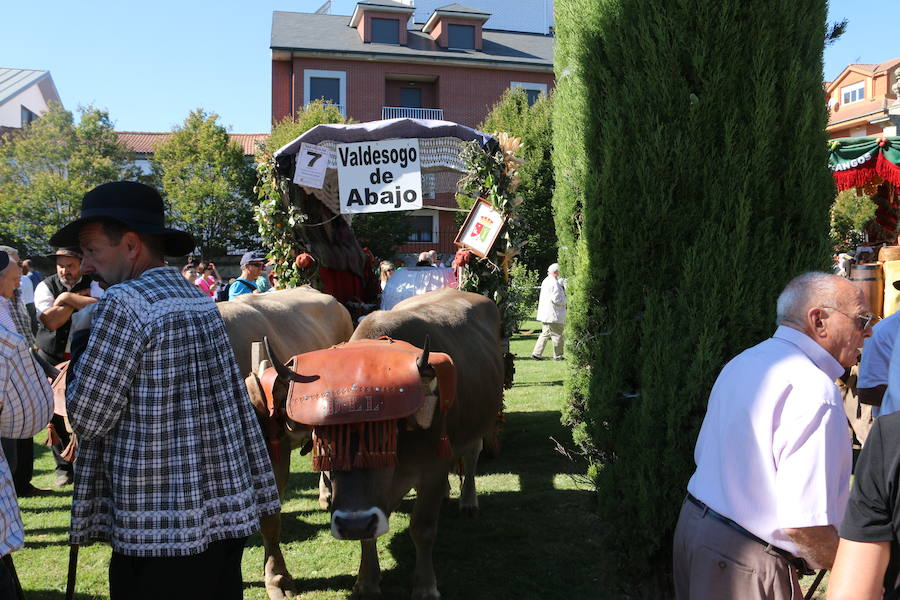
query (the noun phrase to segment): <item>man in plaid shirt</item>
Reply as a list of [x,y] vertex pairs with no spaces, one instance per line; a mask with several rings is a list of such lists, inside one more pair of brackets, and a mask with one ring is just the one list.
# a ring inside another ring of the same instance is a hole
[[90,333],[84,352],[73,358],[73,379],[67,388],[66,404],[71,424],[80,441],[72,506],[71,542],[79,545],[94,540],[108,541],[114,549],[109,569],[111,600],[148,598],[233,599],[242,598],[241,556],[246,538],[259,528],[259,518],[279,510],[278,496],[264,442],[231,348],[220,342],[228,339],[215,303],[165,263],[163,257],[187,255],[195,246],[190,234],[164,227],[163,204],[157,190],[136,182],[113,182],[93,188],[83,199],[81,217],[51,237],[52,246],[80,245],[84,254],[82,272],[103,278],[111,286],[94,308]]

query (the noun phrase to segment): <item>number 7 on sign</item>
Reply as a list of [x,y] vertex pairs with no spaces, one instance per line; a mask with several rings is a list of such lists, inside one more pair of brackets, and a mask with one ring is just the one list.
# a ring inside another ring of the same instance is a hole
[[329,149],[323,146],[315,145],[306,143],[302,143],[297,156],[294,179],[293,180],[296,184],[317,189],[321,189],[323,185],[326,172],[331,157],[331,153]]

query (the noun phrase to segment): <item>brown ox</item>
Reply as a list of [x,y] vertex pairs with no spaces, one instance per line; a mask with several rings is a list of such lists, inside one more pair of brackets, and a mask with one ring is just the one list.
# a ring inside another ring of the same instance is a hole
[[[405,300],[389,311],[378,311],[367,316],[353,334],[351,341],[387,337],[408,342],[421,347],[427,337],[432,351],[449,354],[455,364],[457,391],[455,402],[443,418],[454,456],[464,458],[467,476],[461,492],[460,506],[463,511],[476,512],[477,506],[474,484],[475,466],[483,437],[492,433],[501,404],[504,372],[500,342],[500,318],[496,305],[484,296],[450,289],[443,289]],[[363,598],[380,595],[380,572],[375,539],[388,531],[388,518],[405,495],[415,487],[417,494],[410,525],[410,533],[417,551],[412,594],[413,599],[440,599],[433,568],[432,555],[440,509],[446,490],[452,459],[440,457],[435,450],[439,445],[440,432],[436,426],[425,429],[400,428],[397,439],[397,465],[390,467],[330,471],[331,489],[332,534],[339,539],[360,540],[362,545],[361,563],[354,591]],[[307,376],[301,355],[297,372]],[[279,380],[288,379],[291,375],[282,368]],[[374,385],[378,382],[360,381],[359,385]]]
[[[258,411],[265,412],[265,406],[253,371],[258,367],[252,363],[251,348],[253,342],[261,342],[267,337],[274,353],[290,356],[329,347],[348,340],[353,330],[348,311],[332,297],[308,288],[297,288],[290,290],[240,296],[235,300],[218,304],[242,375],[249,375],[247,383],[251,398]],[[280,513],[262,519],[261,530],[264,541],[265,561],[264,572],[267,594],[274,600],[294,596],[293,583],[279,546],[281,526]],[[298,447],[309,439],[309,429],[302,428],[295,432],[289,431],[280,415],[276,414],[277,430],[273,433],[280,451],[273,458],[273,468],[279,492],[283,496],[289,473],[291,449]],[[271,428],[266,437],[274,437]]]

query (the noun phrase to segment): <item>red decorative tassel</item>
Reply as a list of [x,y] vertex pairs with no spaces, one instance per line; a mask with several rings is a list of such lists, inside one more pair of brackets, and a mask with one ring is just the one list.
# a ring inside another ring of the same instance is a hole
[[891,162],[880,152],[877,158],[875,169],[877,174],[894,186],[900,186],[900,166],[896,165]]
[[[875,164],[880,164],[883,159],[880,153],[874,165],[871,160],[858,167],[841,171],[837,171],[833,173],[834,180],[838,191],[842,191],[863,186],[873,179],[876,174],[881,175]],[[887,179],[889,178],[882,175],[883,178]],[[890,165],[889,161],[884,160]]]
[[51,423],[47,425],[47,438],[44,445],[51,446],[55,446],[61,444],[61,440],[58,435],[53,424]]

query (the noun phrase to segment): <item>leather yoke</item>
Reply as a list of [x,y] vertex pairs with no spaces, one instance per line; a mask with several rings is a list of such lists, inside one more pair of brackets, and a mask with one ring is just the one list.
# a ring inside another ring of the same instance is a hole
[[[289,387],[286,411],[291,420],[311,426],[337,425],[395,420],[414,414],[424,403],[425,391],[416,362],[423,351],[406,342],[383,338],[376,340],[361,340],[344,343],[331,348],[298,355],[294,362],[295,376]],[[449,361],[449,356],[439,353],[431,353],[429,363]]]

